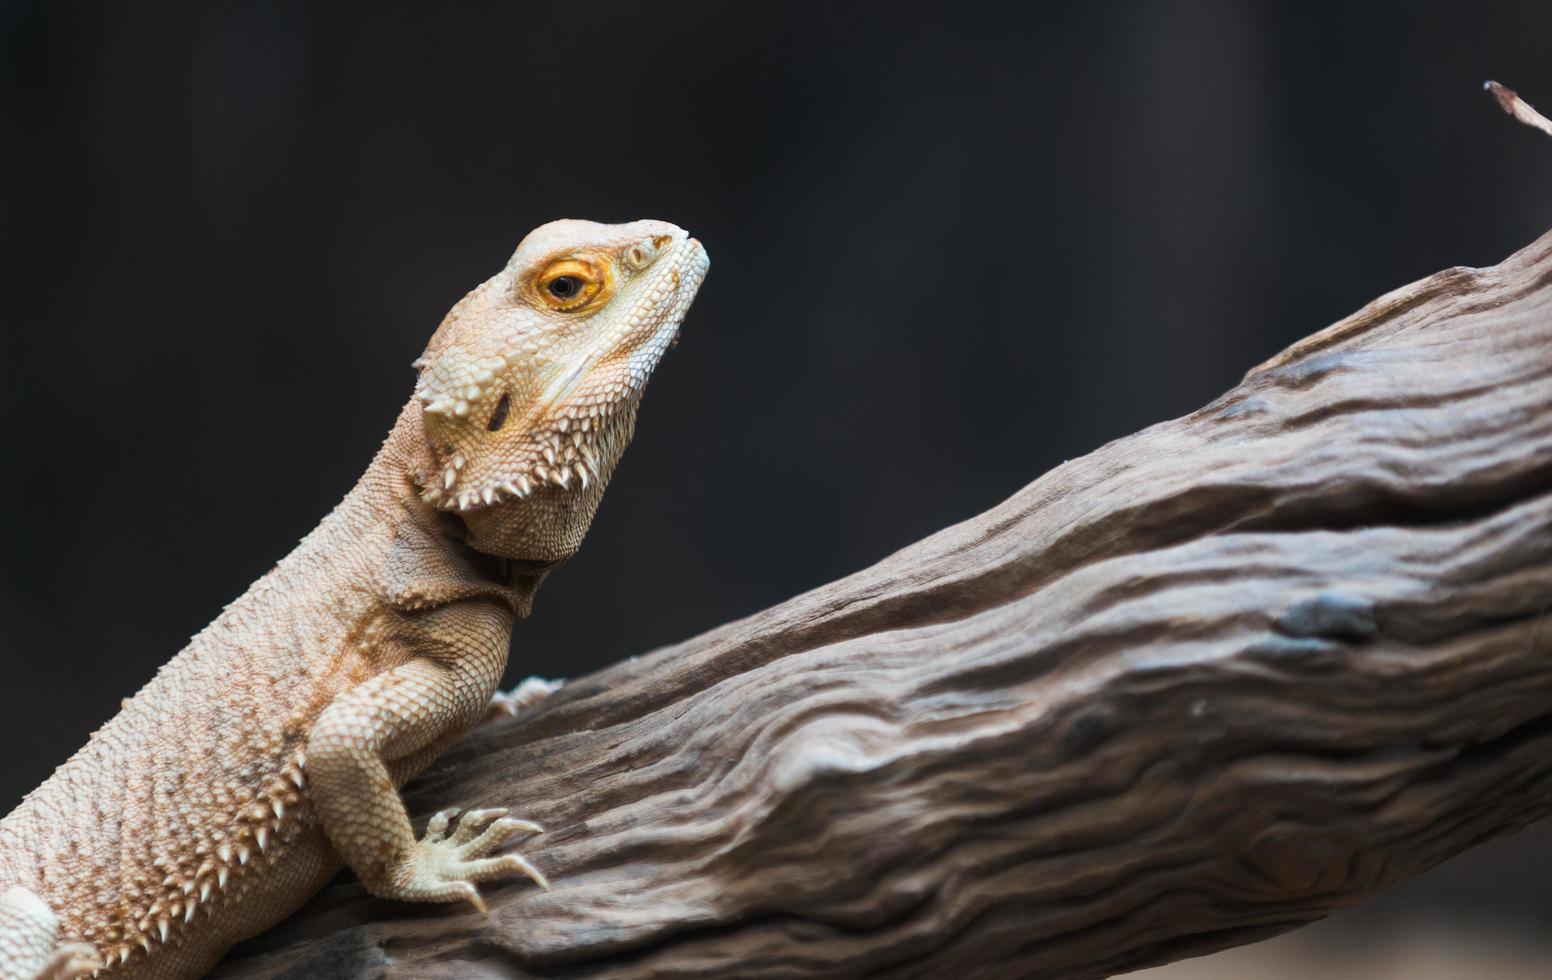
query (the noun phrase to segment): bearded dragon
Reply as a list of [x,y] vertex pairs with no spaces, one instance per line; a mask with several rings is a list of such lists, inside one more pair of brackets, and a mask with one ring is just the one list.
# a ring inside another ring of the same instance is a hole
[[577,550],[633,430],[643,387],[676,333],[709,265],[703,246],[676,226],[654,220],[615,225],[559,220],[528,234],[505,267],[451,308],[419,360],[416,391],[358,484],[312,533],[199,634],[52,776],[0,822],[0,980],[49,980],[99,974],[140,978],[194,977],[208,970],[231,945],[287,917],[346,863],[375,895],[409,901],[483,903],[476,883],[518,875],[548,885],[538,869],[518,853],[493,854],[510,839],[543,830],[498,809],[438,812],[417,841],[397,789],[486,714],[504,669],[513,619],[527,615],[539,582]]

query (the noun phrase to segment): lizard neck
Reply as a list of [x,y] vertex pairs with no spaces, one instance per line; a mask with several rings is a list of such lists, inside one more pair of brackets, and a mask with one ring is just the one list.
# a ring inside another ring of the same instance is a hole
[[403,409],[375,459],[341,507],[347,524],[379,540],[384,560],[380,563],[378,588],[385,603],[403,611],[417,611],[465,599],[495,598],[511,606],[518,616],[527,616],[535,593],[552,566],[512,561],[477,551],[467,543],[468,530],[457,514],[436,510],[421,499],[416,474],[435,471],[435,461],[426,438],[419,404],[413,401]]

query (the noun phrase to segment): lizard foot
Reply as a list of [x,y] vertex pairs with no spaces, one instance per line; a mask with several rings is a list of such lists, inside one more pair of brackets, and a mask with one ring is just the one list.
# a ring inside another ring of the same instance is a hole
[[413,901],[467,901],[484,915],[488,910],[474,883],[522,873],[543,888],[549,889],[549,882],[540,871],[519,854],[509,854],[492,857],[486,855],[519,834],[540,833],[544,829],[534,822],[506,817],[506,808],[465,811],[450,837],[447,829],[458,812],[458,808],[440,811],[429,821],[424,835],[394,877],[396,898]]
[[27,980],[69,980],[101,969],[103,965],[91,945],[75,942],[55,942],[59,920],[45,902],[32,892],[20,886],[14,886],[0,893],[0,977]]
[[490,707],[485,718],[486,722],[514,716],[523,710],[542,701],[560,689],[565,683],[564,679],[548,680],[536,676],[525,679],[510,691],[498,691],[493,695]]
[[105,964],[97,957],[95,948],[85,943],[70,942],[60,944],[56,949],[52,958],[37,976],[36,980],[71,980],[89,974],[95,977],[103,968]]

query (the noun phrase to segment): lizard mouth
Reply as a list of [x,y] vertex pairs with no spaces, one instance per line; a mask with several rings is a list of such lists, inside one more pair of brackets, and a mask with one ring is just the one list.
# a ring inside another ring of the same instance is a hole
[[[700,242],[681,234],[659,257],[660,272],[641,284],[637,299],[619,321],[623,326],[580,357],[578,364],[551,382],[527,411],[518,412],[508,391],[484,400],[479,435],[492,442],[488,453],[473,445],[468,452],[453,448],[441,456],[441,473],[422,481],[421,499],[441,511],[469,512],[546,493],[600,491],[633,433],[636,407],[650,375],[668,349],[676,345],[680,326],[710,263]],[[519,362],[523,354],[507,355],[508,365]],[[500,381],[490,387],[491,396],[501,387]]]

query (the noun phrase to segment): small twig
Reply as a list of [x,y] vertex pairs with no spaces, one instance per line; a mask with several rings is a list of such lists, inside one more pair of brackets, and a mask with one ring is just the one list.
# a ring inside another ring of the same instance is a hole
[[1484,82],[1484,88],[1493,95],[1502,109],[1519,121],[1539,130],[1552,137],[1552,121],[1538,112],[1514,91],[1494,81],[1490,80]]

